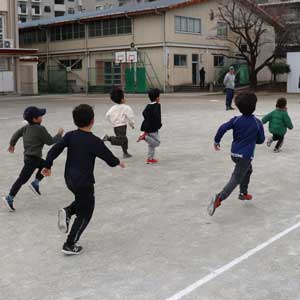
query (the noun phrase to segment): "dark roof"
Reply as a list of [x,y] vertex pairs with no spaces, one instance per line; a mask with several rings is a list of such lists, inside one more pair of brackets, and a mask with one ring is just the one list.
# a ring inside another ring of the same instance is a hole
[[19,24],[19,28],[22,29],[34,27],[52,25],[70,22],[78,21],[82,21],[82,22],[100,18],[116,17],[135,14],[139,14],[150,13],[156,10],[158,11],[171,9],[174,5],[176,7],[179,5],[186,5],[196,1],[188,0],[159,0],[157,1],[150,2],[139,4],[127,5],[119,7],[114,7],[97,11],[86,12],[58,17],[46,19],[37,20],[29,22]]
[[[147,14],[169,10],[187,6],[192,5],[199,3],[205,2],[208,0],[159,0],[140,4],[127,5],[119,7],[115,7],[98,11],[86,12],[58,17],[46,19],[37,20],[29,22],[19,24],[19,29],[24,29],[45,26],[51,26],[60,25],[66,23],[70,23],[78,21],[82,22],[86,22],[99,19],[116,17],[129,16]],[[256,5],[252,0],[239,0],[247,6],[253,6],[257,9],[257,13],[261,14],[264,19],[269,23],[274,26],[282,26],[279,22],[261,8]]]

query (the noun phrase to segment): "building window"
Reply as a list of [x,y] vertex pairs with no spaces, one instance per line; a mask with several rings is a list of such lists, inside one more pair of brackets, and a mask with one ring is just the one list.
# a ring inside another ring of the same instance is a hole
[[181,55],[175,54],[174,57],[174,66],[187,66],[187,55]]
[[214,67],[223,67],[225,64],[225,60],[224,56],[219,55],[215,55],[214,58]]
[[63,11],[55,11],[55,17],[58,17],[66,15],[65,14],[65,12]]
[[47,38],[46,35],[46,31],[41,29],[36,29],[38,30],[30,30],[22,31],[19,36],[20,38],[20,44],[27,44],[42,43],[46,42]]
[[125,18],[120,18],[118,19],[114,19],[102,20],[96,21],[89,23],[89,36],[92,37],[112,36],[126,34],[131,34],[132,30],[131,19]]
[[68,10],[68,14],[75,14],[75,9],[73,8],[69,8]]
[[49,6],[45,6],[44,8],[44,12],[47,13],[51,13],[51,7]]
[[180,16],[176,16],[175,19],[175,32],[186,33],[201,34],[201,19],[195,18],[184,17]]
[[228,35],[228,31],[227,24],[224,22],[218,22],[217,27],[217,35],[220,37],[227,37]]
[[19,16],[19,22],[23,23],[27,22],[27,16],[21,16],[23,15]]
[[61,64],[72,69],[73,70],[81,70],[82,68],[82,60],[80,59],[67,59],[65,60],[59,60]]
[[4,27],[4,17],[0,15],[0,48],[3,48],[4,32],[5,32]]
[[85,36],[85,26],[84,24],[80,24],[74,23],[76,24],[70,24],[61,26],[57,26],[50,29],[50,37],[51,41],[59,41],[66,40],[79,39],[83,39]]

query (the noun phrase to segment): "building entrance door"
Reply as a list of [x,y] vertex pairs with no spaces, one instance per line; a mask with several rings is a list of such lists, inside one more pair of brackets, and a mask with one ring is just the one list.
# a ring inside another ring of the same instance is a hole
[[192,81],[193,85],[198,85],[199,83],[199,55],[197,54],[192,54]]

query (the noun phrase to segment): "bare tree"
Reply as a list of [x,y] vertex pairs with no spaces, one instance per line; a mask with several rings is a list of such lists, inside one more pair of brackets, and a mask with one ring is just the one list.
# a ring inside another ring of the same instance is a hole
[[[284,26],[261,9],[252,1],[244,0],[228,0],[219,2],[218,10],[219,18],[226,23],[231,32],[228,39],[236,48],[241,56],[247,63],[249,67],[250,86],[255,89],[257,85],[257,76],[260,71],[274,60],[276,56],[277,48],[281,46],[281,41],[277,40],[277,43],[275,44],[275,36],[270,29],[270,25],[274,27],[275,31],[284,31]],[[259,57],[263,49],[270,44],[275,45],[270,54],[261,61]],[[280,34],[280,39],[284,39],[286,34]]]

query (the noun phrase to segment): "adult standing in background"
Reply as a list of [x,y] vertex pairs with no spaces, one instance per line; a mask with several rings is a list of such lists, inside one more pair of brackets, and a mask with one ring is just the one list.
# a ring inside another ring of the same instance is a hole
[[225,76],[224,80],[224,84],[226,89],[226,110],[231,110],[235,109],[232,107],[232,101],[234,96],[235,82],[235,71],[233,66],[232,65],[229,69],[229,71]]
[[205,67],[202,67],[199,72],[200,74],[200,87],[205,87],[205,76],[206,72],[204,68]]

